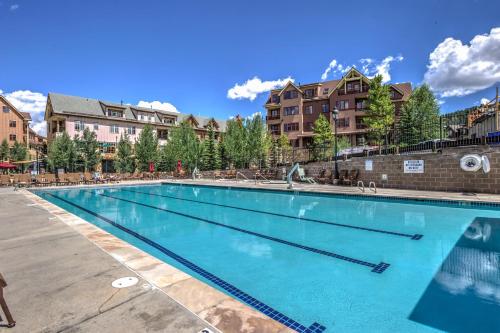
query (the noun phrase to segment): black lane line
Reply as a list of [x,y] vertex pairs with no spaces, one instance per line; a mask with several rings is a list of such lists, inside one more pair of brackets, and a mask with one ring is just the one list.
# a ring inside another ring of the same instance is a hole
[[364,227],[350,225],[326,221],[303,217],[299,217],[283,214],[271,212],[256,210],[257,209],[244,208],[236,206],[227,205],[208,202],[190,199],[180,198],[173,196],[161,194],[123,189],[119,189],[123,191],[144,194],[161,197],[169,198],[186,201],[227,208],[237,209],[246,211],[259,213],[282,217],[323,224],[354,229],[379,233],[409,238],[413,240],[419,240],[424,236],[420,234],[409,234],[396,232]]
[[170,213],[192,219],[229,229],[248,234],[280,243],[301,249],[327,256],[372,268],[371,272],[377,273],[381,273],[387,269],[390,264],[384,263],[375,264],[373,263],[349,257],[331,252],[310,247],[273,237],[258,233],[232,226],[202,218],[163,208],[142,203],[105,194],[98,194],[98,195],[146,207]]
[[[171,258],[201,275],[225,290],[232,295],[262,312],[268,316],[280,322],[288,327],[293,329],[298,332],[311,333],[315,333],[313,326],[315,327],[320,324],[315,323],[308,327],[297,322],[276,310],[258,300],[234,286],[191,262],[183,257],[171,251],[159,244],[141,235],[136,232],[121,225],[112,220],[97,213],[51,193],[46,192],[46,194],[94,216],[111,225],[127,233],[157,249]],[[322,326],[324,331],[324,326]]]

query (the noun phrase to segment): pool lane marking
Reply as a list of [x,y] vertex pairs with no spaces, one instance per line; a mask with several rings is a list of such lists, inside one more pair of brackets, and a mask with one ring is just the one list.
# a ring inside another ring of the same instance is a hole
[[100,193],[98,195],[138,205],[145,207],[162,211],[188,218],[214,225],[233,230],[251,235],[269,240],[315,253],[356,264],[372,268],[371,272],[378,273],[382,273],[391,265],[383,262],[377,264],[349,257],[332,252],[322,250],[281,239],[244,229],[195,216],[147,204]]
[[319,324],[315,323],[308,327],[299,323],[246,293],[234,286],[186,259],[161,245],[118,223],[108,218],[86,208],[51,193],[46,192],[45,194],[55,198],[96,217],[155,248],[176,261],[192,270],[220,287],[236,298],[253,307],[265,314],[271,318],[298,332],[305,333],[318,333],[323,332],[314,330]]
[[163,194],[159,194],[123,189],[119,189],[122,191],[144,194],[155,196],[163,197],[186,201],[227,208],[237,209],[246,211],[259,213],[282,217],[323,224],[335,226],[379,233],[387,234],[397,236],[410,238],[412,240],[419,240],[424,236],[420,234],[409,234],[396,232],[364,227],[350,225],[333,222],[329,222],[312,218],[300,217],[278,213],[264,211],[253,209],[221,204],[213,203],[209,202],[190,199],[181,198],[173,196]]

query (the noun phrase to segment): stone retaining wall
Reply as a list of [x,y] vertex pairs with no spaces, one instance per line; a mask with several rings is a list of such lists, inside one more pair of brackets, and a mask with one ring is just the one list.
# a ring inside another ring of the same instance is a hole
[[[500,147],[482,146],[455,148],[449,148],[437,153],[433,153],[406,155],[397,155],[358,157],[345,161],[339,161],[339,170],[359,169],[359,178],[368,186],[369,181],[374,181],[378,187],[423,190],[491,193],[500,194]],[[491,170],[487,175],[483,171],[471,172],[463,171],[460,167],[460,158],[467,154],[473,154],[486,155],[490,162]],[[304,166],[307,175],[311,177],[318,177],[325,168],[333,168],[333,162],[313,163]],[[424,173],[404,173],[403,164],[405,160],[424,160]],[[373,171],[365,170],[365,160],[371,160],[373,164]],[[386,181],[382,178],[386,174]]]

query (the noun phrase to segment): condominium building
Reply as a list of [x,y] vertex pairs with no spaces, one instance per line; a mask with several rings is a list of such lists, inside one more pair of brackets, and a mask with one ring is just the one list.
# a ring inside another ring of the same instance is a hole
[[1,110],[0,117],[0,142],[6,139],[11,147],[16,141],[28,147],[29,147],[29,122],[31,121],[31,117],[29,113],[20,111],[5,98],[4,96],[0,95],[0,106]]
[[203,139],[207,136],[208,126],[211,124],[215,131],[217,139],[225,130],[226,122],[209,117],[204,117],[160,110],[104,101],[88,98],[49,93],[46,106],[45,117],[47,124],[47,132],[49,144],[56,137],[65,131],[72,137],[79,135],[86,127],[96,133],[102,155],[102,170],[113,171],[113,161],[115,157],[116,147],[121,135],[127,133],[133,143],[136,139],[146,124],[153,126],[160,145],[164,145],[168,139],[170,130],[183,121],[187,121],[193,128],[199,138]]
[[[337,136],[347,136],[353,146],[365,145],[367,141],[367,129],[362,120],[366,115],[367,101],[370,79],[354,68],[351,68],[341,79],[314,83],[297,85],[290,82],[281,89],[272,90],[265,106],[267,111],[266,122],[269,131],[273,136],[286,135],[289,139],[292,146],[297,147],[308,147],[313,141],[313,129],[314,123],[322,113],[333,126],[333,116],[331,111],[336,107],[339,111],[337,119]],[[410,83],[389,84],[391,97],[395,107],[396,118],[399,115],[403,104],[410,97],[412,90]]]

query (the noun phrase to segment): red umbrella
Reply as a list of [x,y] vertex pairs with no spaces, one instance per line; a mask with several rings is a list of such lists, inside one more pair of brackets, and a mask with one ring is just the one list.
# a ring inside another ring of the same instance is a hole
[[13,169],[17,168],[17,166],[8,162],[0,162],[0,169]]

